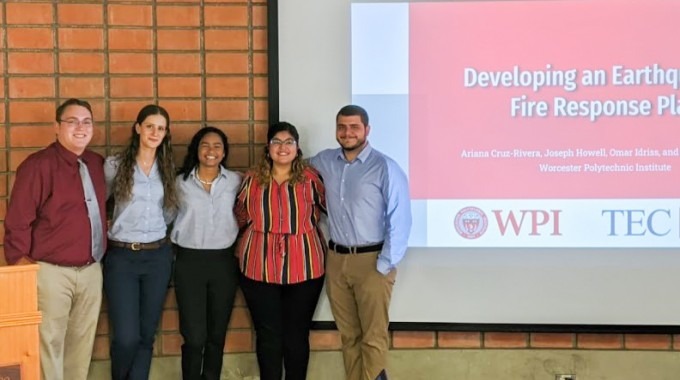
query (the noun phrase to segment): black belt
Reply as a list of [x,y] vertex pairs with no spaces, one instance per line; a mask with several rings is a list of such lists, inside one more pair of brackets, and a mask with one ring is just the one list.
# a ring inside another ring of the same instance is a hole
[[337,244],[331,240],[329,242],[329,248],[337,253],[346,254],[353,254],[373,252],[380,251],[383,246],[382,242],[377,244],[366,246],[352,246],[350,247]]
[[109,245],[114,247],[128,249],[133,251],[148,250],[153,250],[161,248],[168,240],[166,237],[157,241],[146,243],[135,242],[135,243],[122,242],[110,240],[108,242]]

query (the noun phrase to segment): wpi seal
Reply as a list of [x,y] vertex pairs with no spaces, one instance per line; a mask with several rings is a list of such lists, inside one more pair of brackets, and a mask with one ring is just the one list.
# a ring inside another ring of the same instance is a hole
[[475,239],[484,234],[488,226],[488,222],[487,217],[483,211],[476,207],[465,207],[458,212],[454,220],[454,226],[459,235],[467,239]]

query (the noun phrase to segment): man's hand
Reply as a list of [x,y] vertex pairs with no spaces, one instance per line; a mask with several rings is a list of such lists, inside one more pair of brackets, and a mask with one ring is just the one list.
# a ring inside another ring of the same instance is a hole
[[13,265],[26,265],[33,264],[36,262],[32,261],[25,256],[24,256]]

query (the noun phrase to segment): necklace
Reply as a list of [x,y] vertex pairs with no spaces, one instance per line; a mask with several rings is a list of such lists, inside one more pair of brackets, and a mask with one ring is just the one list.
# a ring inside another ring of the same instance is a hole
[[205,185],[212,185],[217,178],[217,176],[211,180],[209,181],[204,180],[200,178],[199,172],[200,171],[196,170],[196,177],[200,183],[201,183]]
[[205,185],[212,185],[214,181],[215,180],[211,181],[205,181],[201,179],[201,178],[197,176],[197,178],[199,181],[201,183]]

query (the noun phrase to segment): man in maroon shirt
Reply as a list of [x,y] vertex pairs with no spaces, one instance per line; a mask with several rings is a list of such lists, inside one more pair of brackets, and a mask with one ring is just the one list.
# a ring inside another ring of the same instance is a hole
[[106,193],[102,156],[86,149],[93,135],[93,118],[90,104],[83,100],[69,99],[57,108],[54,126],[57,140],[46,148],[29,156],[17,169],[16,178],[6,216],[4,248],[7,262],[11,265],[35,263],[39,264],[38,279],[38,301],[43,320],[40,326],[40,354],[42,378],[50,380],[83,380],[87,378],[102,296],[102,274],[100,262],[106,243],[105,197]]

